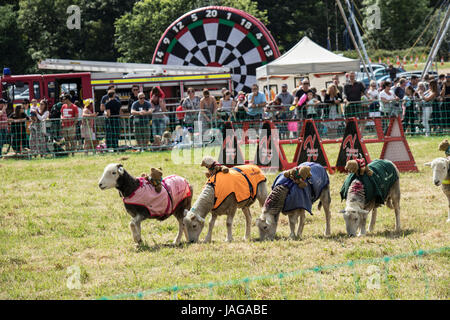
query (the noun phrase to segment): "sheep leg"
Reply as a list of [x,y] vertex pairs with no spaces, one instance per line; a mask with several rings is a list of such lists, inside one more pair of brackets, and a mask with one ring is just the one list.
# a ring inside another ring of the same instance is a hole
[[305,214],[305,210],[303,209],[301,209],[299,213],[300,217],[300,220],[297,233],[297,237],[301,239],[304,226],[306,218]]
[[297,211],[296,211],[288,215],[289,220],[289,224],[291,233],[290,233],[289,237],[290,239],[294,239],[296,238],[295,231],[295,227],[297,223],[299,215]]
[[145,220],[144,219],[144,217],[140,215],[136,215],[132,220],[130,223],[130,228],[132,232],[133,238],[137,245],[139,245],[142,243],[141,234],[141,221]]
[[450,196],[447,196],[449,205],[448,214],[448,218],[446,222],[449,223],[450,223]]
[[366,226],[367,216],[365,215],[363,215],[359,218],[361,219],[360,222],[360,231],[358,235],[359,236],[365,236],[366,234]]
[[328,187],[326,192],[322,192],[320,199],[321,202],[324,210],[325,214],[326,223],[325,236],[330,236],[331,234],[331,224],[330,226],[331,214],[330,210],[331,198],[330,191],[329,187]]
[[209,223],[208,232],[206,237],[205,238],[204,242],[206,243],[210,243],[211,241],[212,235],[212,231],[214,227],[214,226],[217,216],[216,214],[212,214],[211,219]]
[[400,206],[398,201],[395,201],[394,204],[395,215],[396,221],[396,226],[395,230],[396,232],[400,232],[401,231],[400,216]]
[[369,227],[369,232],[373,232],[375,227],[377,215],[377,208],[373,208],[372,213],[371,219]]
[[227,235],[226,240],[227,242],[231,242],[233,241],[232,230],[232,226],[234,217],[236,210],[235,208],[232,213],[231,211],[227,216],[226,227],[227,225]]
[[246,222],[246,230],[244,238],[244,241],[248,241],[250,239],[251,235],[251,221],[252,223],[251,215],[249,207],[243,207],[242,210],[245,216]]
[[185,232],[185,228],[182,219],[178,219],[179,227],[178,232],[174,241],[173,242],[174,245],[178,245],[180,244],[183,233],[184,230]]

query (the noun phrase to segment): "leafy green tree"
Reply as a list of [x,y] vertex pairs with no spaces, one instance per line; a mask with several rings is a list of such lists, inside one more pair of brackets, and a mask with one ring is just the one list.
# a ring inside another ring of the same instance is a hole
[[31,60],[27,54],[24,40],[20,31],[19,31],[16,19],[16,6],[12,4],[8,4],[0,6],[0,48],[2,48],[2,53],[0,56],[0,72],[5,67],[10,67],[14,74],[20,74],[27,71],[27,67],[31,62]]
[[[404,49],[412,46],[426,26],[423,19],[428,16],[432,10],[429,6],[429,0],[418,0],[411,2],[400,0],[385,0],[381,1],[375,0],[364,0],[362,7],[365,9],[372,5],[377,5],[380,9],[380,22],[381,28],[369,30],[367,24],[368,20],[373,13],[368,10],[361,10],[366,18],[364,25],[366,32],[363,39],[374,41],[378,48],[387,49]],[[437,28],[432,27],[427,30],[422,37],[422,41],[418,41],[417,45],[426,45],[430,40],[433,33]]]
[[[27,53],[31,58],[33,62],[30,69],[35,69],[37,61],[47,58],[75,59],[116,61],[118,53],[114,46],[114,21],[125,12],[131,9],[135,1],[129,0],[122,1],[116,0],[19,0],[18,24],[28,48]],[[81,8],[81,29],[68,29],[67,20],[70,15],[66,9],[73,4]]]
[[131,62],[140,62],[147,63],[151,62],[154,51],[160,38],[168,26],[177,19],[186,13],[192,10],[203,6],[214,5],[228,6],[243,10],[259,19],[264,23],[268,22],[267,15],[267,11],[258,9],[256,2],[249,0],[202,1],[188,0],[143,0],[134,5],[132,12],[125,14],[116,20],[116,47],[121,55],[120,61]]

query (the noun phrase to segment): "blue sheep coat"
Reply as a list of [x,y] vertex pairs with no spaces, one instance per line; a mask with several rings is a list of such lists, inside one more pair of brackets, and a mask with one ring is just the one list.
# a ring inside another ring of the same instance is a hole
[[289,188],[289,192],[284,203],[283,212],[285,212],[297,209],[304,209],[312,215],[312,204],[319,198],[322,191],[325,187],[329,185],[329,177],[324,167],[319,164],[311,162],[304,162],[298,166],[307,166],[311,167],[311,171],[312,177],[308,178],[306,181],[308,185],[304,188],[300,188],[295,182],[288,178],[284,177],[283,173],[280,173],[275,180],[272,186],[272,190],[280,184]]

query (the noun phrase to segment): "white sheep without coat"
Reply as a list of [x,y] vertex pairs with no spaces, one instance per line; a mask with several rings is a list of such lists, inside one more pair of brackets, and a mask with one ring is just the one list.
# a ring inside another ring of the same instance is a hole
[[448,202],[448,214],[447,223],[450,223],[450,158],[437,158],[430,162],[424,165],[431,167],[433,172],[433,182],[435,186],[441,186],[442,191],[446,195]]

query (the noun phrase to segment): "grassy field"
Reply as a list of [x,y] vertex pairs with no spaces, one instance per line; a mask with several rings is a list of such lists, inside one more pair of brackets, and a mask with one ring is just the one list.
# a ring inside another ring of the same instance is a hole
[[[412,64],[406,64],[403,68],[407,71],[422,71],[425,65],[425,63],[419,63],[417,64],[417,68],[416,70],[415,65],[414,63]],[[443,66],[439,61],[438,63],[438,71],[440,75],[441,73],[445,74],[449,72],[450,72],[450,62],[444,62]],[[435,67],[432,67],[432,70],[435,71]]]
[[[394,212],[384,207],[379,210],[375,233],[361,238],[347,238],[342,216],[338,213],[344,206],[339,197],[339,191],[346,175],[337,174],[331,175],[332,203],[331,237],[325,238],[323,234],[325,225],[324,214],[315,207],[313,216],[308,216],[302,240],[289,240],[288,218],[282,215],[277,240],[272,242],[256,242],[257,230],[253,224],[251,242],[243,242],[245,219],[240,211],[236,214],[233,231],[235,243],[225,243],[226,228],[224,216],[218,219],[211,244],[183,244],[177,248],[171,245],[177,230],[176,220],[172,217],[163,222],[148,220],[142,223],[142,235],[147,245],[139,249],[135,249],[128,224],[130,219],[116,190],[101,191],[96,184],[107,163],[118,162],[121,155],[113,154],[91,157],[78,156],[66,159],[24,161],[0,160],[0,299],[91,299],[178,285],[203,284],[290,272],[320,265],[325,266],[361,259],[372,259],[423,250],[450,246],[450,224],[446,223],[447,215],[447,201],[441,190],[432,184],[430,168],[425,168],[424,163],[442,155],[436,148],[443,137],[433,138],[416,137],[408,139],[420,172],[401,174],[401,219],[403,231],[399,235],[394,232]],[[321,299],[390,299],[450,299],[449,254],[443,253],[400,259],[386,263],[360,264],[282,278],[282,286],[278,277],[234,285],[181,291],[175,296],[179,299]],[[122,163],[129,172],[136,175],[149,171],[152,166],[161,166],[166,175],[175,173],[186,177],[194,186],[194,200],[205,182],[204,170],[197,165],[181,165],[172,163],[170,151],[126,155],[130,158]],[[169,292],[145,295],[144,299],[170,299],[175,297]],[[330,161],[334,164],[337,157],[337,146],[329,144],[326,148]],[[373,160],[380,155],[381,146],[372,145],[368,148]],[[80,288],[74,288],[69,285],[76,273],[79,267]],[[255,203],[252,207],[253,222],[261,211]],[[285,149],[290,159],[295,149],[291,146]],[[269,185],[273,182],[275,175],[268,175]],[[379,281],[379,286],[374,287],[369,284]],[[359,295],[355,296],[355,288],[359,288]],[[207,233],[204,229],[201,238]]]

